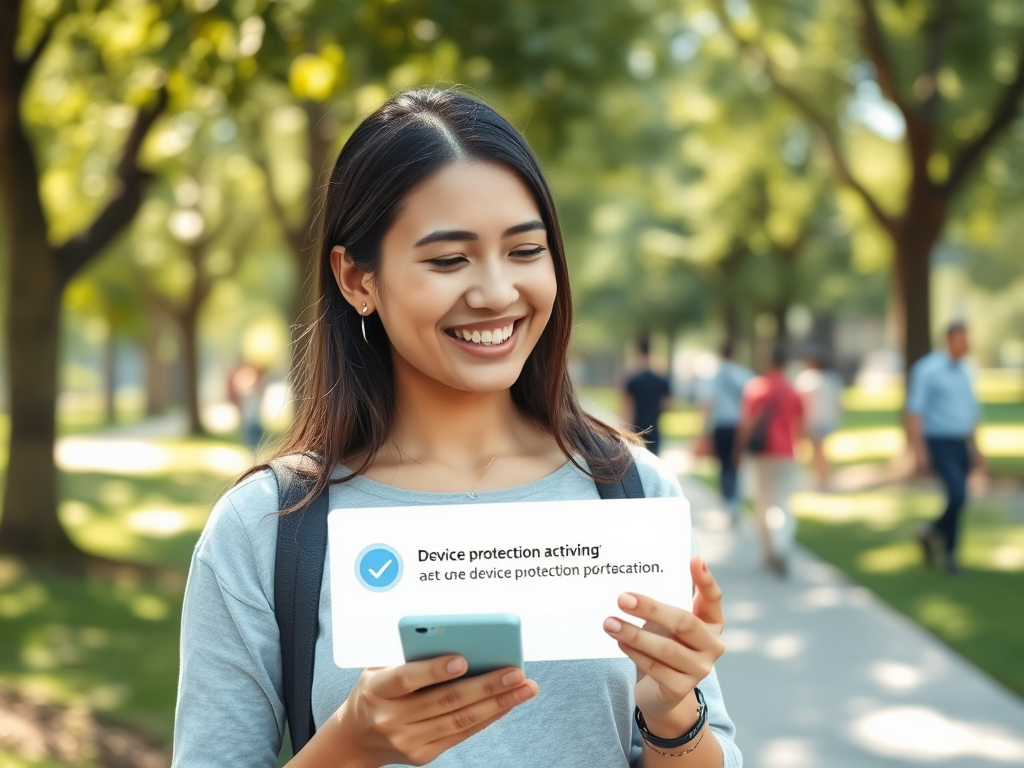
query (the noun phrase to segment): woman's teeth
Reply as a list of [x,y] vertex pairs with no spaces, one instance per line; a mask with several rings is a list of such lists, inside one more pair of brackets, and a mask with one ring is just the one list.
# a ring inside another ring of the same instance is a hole
[[452,332],[456,337],[472,343],[480,344],[489,346],[504,343],[512,334],[514,326],[510,325],[503,328],[498,328],[491,330],[479,331],[477,330],[471,331],[463,329],[456,329]]

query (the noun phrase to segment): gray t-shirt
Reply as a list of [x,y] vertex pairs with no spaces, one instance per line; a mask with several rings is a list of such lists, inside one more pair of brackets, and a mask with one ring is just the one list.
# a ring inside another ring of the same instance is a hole
[[[181,631],[181,661],[172,768],[275,768],[285,725],[279,634],[274,613],[274,571],[278,490],[270,471],[254,474],[227,492],[217,503],[194,552],[185,595]],[[527,675],[539,684],[538,696],[429,764],[435,768],[510,768],[570,766],[613,768],[639,765],[642,748],[639,734],[633,722],[635,667],[626,657],[620,659],[527,663]],[[551,475],[521,487],[479,493],[475,500],[458,493],[423,493],[393,488],[362,477],[330,488],[330,508],[367,508],[387,506],[599,499],[594,482],[569,462]],[[345,701],[361,670],[336,668],[332,658],[330,563],[327,557],[321,591],[312,701],[314,720],[320,726]],[[707,700],[711,727],[722,747],[727,768],[743,765],[715,672],[699,685]],[[646,497],[682,497],[678,481],[658,459],[645,450],[637,450],[636,459]]]

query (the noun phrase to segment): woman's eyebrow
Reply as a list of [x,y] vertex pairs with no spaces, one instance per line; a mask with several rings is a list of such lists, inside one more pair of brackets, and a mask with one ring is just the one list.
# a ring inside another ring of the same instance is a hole
[[419,239],[413,246],[417,247],[437,242],[455,241],[459,242],[464,241],[474,241],[479,240],[479,236],[475,233],[461,230],[437,230]]
[[[421,238],[415,242],[414,247],[418,247],[438,242],[453,242],[476,241],[480,239],[476,233],[464,230],[437,230]],[[546,231],[545,225],[539,220],[531,220],[510,227],[503,232],[502,239],[530,231]]]
[[505,231],[502,236],[504,238],[530,231],[534,231],[539,230],[546,231],[546,226],[539,220],[532,220],[512,226]]

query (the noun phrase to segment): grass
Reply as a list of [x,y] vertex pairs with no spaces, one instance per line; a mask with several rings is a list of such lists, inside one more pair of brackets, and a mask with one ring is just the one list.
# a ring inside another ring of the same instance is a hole
[[0,682],[56,702],[87,705],[90,709],[142,728],[164,740],[170,740],[177,672],[177,639],[185,572],[149,583],[125,578],[113,582],[98,578],[78,580],[52,574],[28,573],[10,559],[0,561],[0,619],[4,626],[0,638]]
[[894,486],[863,493],[826,495],[807,493],[794,495],[793,506],[800,519],[799,541],[927,629],[1019,695],[1024,696],[1024,621],[1024,514],[1001,503],[974,501],[964,511],[960,556],[968,574],[954,580],[925,568],[912,533],[918,525],[939,515],[944,500],[937,492]]
[[[141,728],[166,743],[171,739],[178,667],[178,633],[186,572],[193,548],[214,500],[230,485],[231,478],[248,463],[247,453],[233,443],[208,438],[134,442],[105,448],[90,437],[72,435],[57,448],[62,465],[60,517],[74,540],[87,552],[112,558],[165,566],[161,576],[146,580],[128,577],[111,580],[98,577],[82,579],[25,569],[13,559],[0,559],[0,682],[58,703],[85,705],[99,714]],[[51,765],[26,761],[0,751],[0,768]]]

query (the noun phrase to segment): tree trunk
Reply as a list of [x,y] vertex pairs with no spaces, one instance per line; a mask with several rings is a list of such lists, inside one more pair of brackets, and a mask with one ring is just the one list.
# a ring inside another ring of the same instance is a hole
[[201,416],[200,393],[200,372],[198,326],[198,308],[190,306],[182,312],[179,323],[182,335],[182,359],[184,371],[185,401],[189,435],[200,436],[205,434]]
[[930,258],[944,228],[947,217],[947,203],[938,191],[928,188],[912,190],[908,209],[893,237],[895,257],[894,268],[897,301],[894,307],[897,332],[904,342],[905,371],[908,372],[916,361],[931,351],[931,305]]
[[117,420],[116,405],[117,381],[117,346],[114,313],[108,306],[107,317],[107,335],[103,347],[103,380],[104,420],[107,425],[115,425]]
[[[26,284],[25,273],[38,268],[42,249],[38,247],[30,256],[27,250],[12,251],[11,268],[12,291],[9,302],[7,343],[10,357],[11,424],[9,460],[2,516],[0,520],[0,551],[32,559],[45,559],[53,563],[71,564],[84,558],[67,536],[58,519],[59,482],[54,457],[55,414],[59,337],[59,297],[51,296],[45,301],[35,302],[17,287]],[[45,233],[39,233],[41,239],[45,244]]]
[[739,341],[739,320],[736,308],[731,299],[727,299],[721,309],[724,335],[723,344],[731,346],[736,354],[736,347]]
[[163,359],[163,342],[166,331],[165,315],[148,300],[146,309],[147,317],[147,325],[143,343],[144,353],[146,402],[145,411],[148,417],[160,416],[166,412],[169,403],[170,387],[170,376],[169,367]]
[[316,228],[321,221],[320,211],[333,167],[329,162],[331,158],[331,141],[323,135],[323,124],[328,115],[327,110],[322,103],[306,101],[303,105],[307,121],[308,158],[310,177],[305,210],[306,214],[298,228],[288,228],[286,235],[295,260],[296,276],[296,288],[288,307],[288,319],[292,343],[292,355],[291,372],[294,373],[300,351],[296,345],[310,319],[316,299],[315,293],[317,278],[316,270],[318,259],[317,245],[319,233]]
[[[10,382],[10,428],[9,459],[0,526],[0,552],[67,565],[86,559],[72,543],[58,521],[58,476],[54,457],[60,310],[62,284],[54,251],[47,238],[47,227],[37,189],[38,172],[33,153],[21,125],[19,110],[20,83],[10,53],[13,49],[6,37],[14,32],[8,29],[0,37],[0,127],[0,202],[6,219],[8,243],[7,353]],[[10,19],[6,15],[0,27],[5,27]]]
[[776,328],[774,344],[786,346],[787,350],[790,339],[788,324],[789,303],[784,299],[783,302],[775,307],[772,311],[776,324]]

